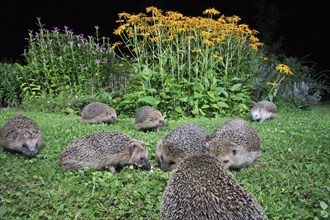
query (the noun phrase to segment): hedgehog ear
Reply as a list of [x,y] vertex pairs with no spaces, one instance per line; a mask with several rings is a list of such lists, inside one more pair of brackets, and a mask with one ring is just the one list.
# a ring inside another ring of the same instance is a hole
[[135,150],[137,147],[137,146],[138,145],[134,144],[130,146],[130,154],[132,155]]

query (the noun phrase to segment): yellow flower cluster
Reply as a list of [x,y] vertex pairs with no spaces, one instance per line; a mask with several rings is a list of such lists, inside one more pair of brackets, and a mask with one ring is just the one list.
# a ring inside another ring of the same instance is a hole
[[[180,41],[181,44],[193,39],[197,42],[201,42],[205,45],[212,47],[216,47],[218,45],[224,44],[229,37],[231,41],[240,43],[244,41],[248,46],[254,50],[258,50],[262,43],[260,43],[258,38],[255,36],[258,32],[249,28],[247,24],[237,24],[241,19],[240,17],[236,16],[227,17],[223,15],[220,15],[220,12],[213,8],[207,9],[202,13],[209,17],[191,17],[185,16],[178,12],[168,11],[163,15],[163,11],[154,7],[147,7],[146,10],[147,14],[139,13],[138,15],[134,15],[124,12],[118,14],[119,18],[117,22],[121,24],[114,32],[115,35],[126,36],[122,38],[132,37],[136,39],[140,37],[149,42],[159,42]],[[218,19],[212,18],[214,16],[220,16]]]
[[294,75],[293,73],[287,65],[283,64],[278,64],[276,67],[276,68],[278,71],[287,75]]

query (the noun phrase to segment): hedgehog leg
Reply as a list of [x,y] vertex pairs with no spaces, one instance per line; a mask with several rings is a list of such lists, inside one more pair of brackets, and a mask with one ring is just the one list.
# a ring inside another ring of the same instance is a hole
[[109,171],[113,173],[116,173],[117,172],[115,168],[115,166],[111,165],[109,165],[108,168]]

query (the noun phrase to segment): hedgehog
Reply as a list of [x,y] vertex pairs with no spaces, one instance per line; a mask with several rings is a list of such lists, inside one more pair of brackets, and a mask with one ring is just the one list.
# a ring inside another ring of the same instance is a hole
[[227,121],[215,129],[211,135],[207,137],[206,144],[207,152],[216,157],[223,162],[224,166],[230,169],[236,169],[238,170],[251,164],[261,155],[261,141],[259,135],[255,129],[246,121],[238,118],[234,118]]
[[29,118],[25,116],[21,115],[16,115],[8,120],[3,126],[0,130],[0,146],[7,150],[19,153],[27,157],[27,158],[31,158],[36,157],[39,151],[44,145],[44,139],[43,134],[36,122]]
[[81,113],[81,122],[84,123],[111,123],[113,124],[117,122],[117,115],[115,109],[114,109],[110,107],[106,104],[98,102],[92,102],[84,107]]
[[263,122],[263,121],[268,119],[272,119],[276,118],[277,114],[277,106],[272,102],[264,100],[256,103],[252,106],[250,113],[251,113],[251,117],[253,121],[258,121]]
[[177,127],[170,132],[162,139],[158,141],[156,151],[156,156],[160,165],[160,168],[164,171],[170,171],[186,156],[206,151],[206,139],[208,134],[203,128],[196,124],[192,123],[188,123]]
[[189,156],[184,159],[172,172],[162,195],[160,207],[160,220],[175,219],[205,220],[208,219],[253,219],[268,220],[265,212],[252,193],[242,187],[218,159],[208,154],[203,153]]
[[64,170],[72,169],[73,170],[86,168],[87,167],[93,170],[103,170],[107,167],[110,172],[115,173],[125,165],[138,165],[144,170],[150,170],[151,168],[148,159],[148,150],[146,145],[144,142],[135,139],[121,132],[117,131],[109,132],[103,131],[78,139],[71,141],[66,148],[62,151],[60,159],[61,167]]
[[155,129],[158,131],[161,126],[167,126],[167,124],[164,119],[164,117],[161,112],[154,108],[149,106],[143,106],[137,110],[135,117],[135,126],[134,126],[136,130],[145,131],[149,131]]

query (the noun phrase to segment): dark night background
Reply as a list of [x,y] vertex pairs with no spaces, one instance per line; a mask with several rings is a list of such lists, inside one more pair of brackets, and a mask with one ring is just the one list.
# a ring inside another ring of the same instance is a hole
[[119,26],[115,22],[118,18],[117,13],[123,12],[134,13],[145,12],[146,6],[154,6],[165,11],[168,10],[177,11],[187,16],[202,16],[202,13],[205,9],[213,7],[226,16],[237,15],[242,18],[242,23],[246,23],[252,28],[259,30],[260,22],[266,22],[264,34],[268,35],[274,40],[282,39],[283,44],[282,48],[287,55],[296,57],[312,64],[317,64],[315,67],[316,72],[330,70],[330,62],[329,58],[330,44],[330,35],[329,31],[330,23],[330,11],[327,1],[316,0],[312,1],[254,0],[249,1],[245,0],[179,0],[175,1],[169,0],[112,0],[108,1],[90,1],[84,2],[64,1],[45,1],[41,2],[23,1],[7,1],[1,3],[0,23],[1,25],[1,52],[0,61],[22,61],[22,54],[27,45],[28,30],[38,31],[37,18],[40,17],[43,24],[45,24],[47,29],[51,29],[56,26],[62,30],[65,24],[77,34],[83,33],[85,36],[94,34],[95,30],[94,26],[100,26],[99,32],[101,36],[110,37],[112,43],[118,40],[112,33],[114,29]]

